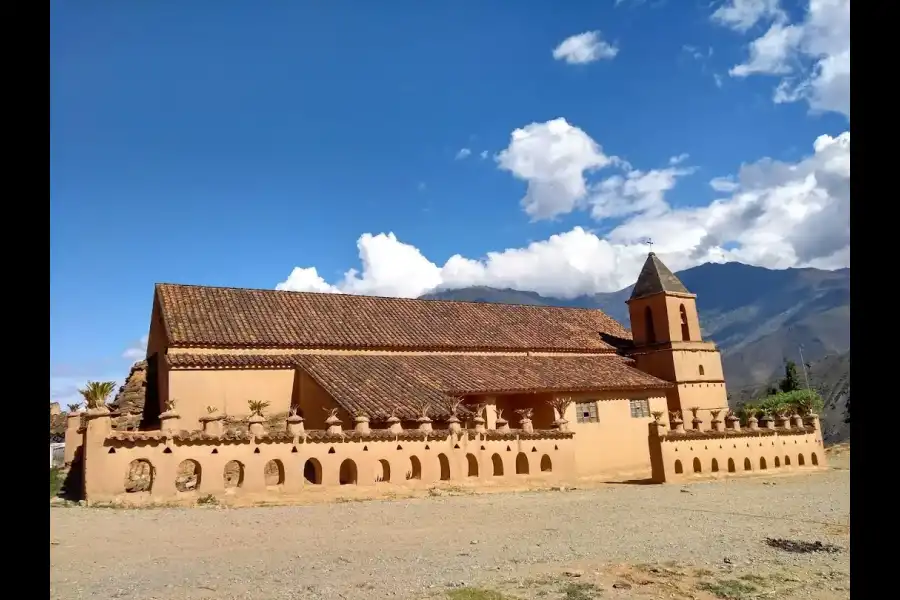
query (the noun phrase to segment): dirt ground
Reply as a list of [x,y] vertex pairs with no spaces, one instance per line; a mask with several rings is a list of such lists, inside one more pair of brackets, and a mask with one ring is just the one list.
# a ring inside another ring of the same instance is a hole
[[850,498],[849,447],[829,449],[830,469],[811,473],[667,485],[592,484],[565,490],[474,494],[445,490],[421,497],[292,506],[123,509],[70,507],[50,507],[50,597],[56,599],[139,597],[144,600],[258,599],[323,599],[472,600],[718,598],[849,599],[849,520]]

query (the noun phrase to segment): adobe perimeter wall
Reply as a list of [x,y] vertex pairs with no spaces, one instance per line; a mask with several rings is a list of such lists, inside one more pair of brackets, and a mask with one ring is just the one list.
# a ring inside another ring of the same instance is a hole
[[676,482],[705,477],[730,477],[813,469],[827,466],[818,417],[811,417],[803,424],[797,423],[784,427],[716,431],[708,430],[665,431],[663,423],[650,424],[648,437],[652,466],[652,480],[657,483]]
[[[530,434],[518,431],[477,433],[464,430],[458,434],[446,431],[424,432],[416,430],[397,433],[376,429],[365,435],[349,430],[334,435],[323,431],[307,431],[297,435],[284,431],[256,435],[246,432],[212,435],[197,431],[112,432],[107,417],[93,415],[85,429],[85,500],[90,503],[117,501],[136,504],[165,501],[194,501],[207,495],[220,496],[234,494],[278,496],[303,493],[311,488],[354,486],[414,487],[441,481],[486,484],[513,480],[571,478],[576,470],[572,434],[544,430]],[[128,475],[140,470],[146,480],[136,491]],[[186,489],[183,484],[189,479],[193,482]]]

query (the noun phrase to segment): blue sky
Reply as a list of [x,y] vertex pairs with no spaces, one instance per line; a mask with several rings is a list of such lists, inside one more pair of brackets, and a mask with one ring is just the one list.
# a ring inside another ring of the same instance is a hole
[[414,296],[436,286],[493,285],[567,296],[618,289],[634,280],[650,236],[657,252],[676,270],[711,260],[736,260],[776,268],[804,265],[835,269],[849,262],[849,0],[605,1],[492,2],[469,0],[260,3],[112,3],[51,1],[51,397],[67,399],[86,378],[123,379],[147,332],[154,282],[167,282]]

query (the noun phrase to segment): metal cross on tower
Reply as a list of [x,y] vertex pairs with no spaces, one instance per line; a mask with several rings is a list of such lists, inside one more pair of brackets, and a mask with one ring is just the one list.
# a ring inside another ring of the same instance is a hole
[[654,243],[652,239],[650,238],[648,238],[645,243],[648,245],[650,253],[651,251],[652,253],[652,247]]

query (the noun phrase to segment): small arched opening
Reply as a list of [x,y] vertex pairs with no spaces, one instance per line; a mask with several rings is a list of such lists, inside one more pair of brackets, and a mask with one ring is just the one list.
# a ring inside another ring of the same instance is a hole
[[804,454],[799,454],[798,457],[798,466],[805,466],[805,459],[803,455]]
[[357,467],[355,462],[350,459],[346,459],[340,464],[339,475],[339,481],[340,485],[355,485],[357,482]]
[[752,471],[752,464],[749,458],[745,458],[744,465],[744,470],[747,471]]
[[680,460],[676,460],[674,464],[674,470],[675,474],[682,474],[683,472],[683,468],[682,464]]
[[391,476],[391,471],[389,462],[385,459],[380,459],[376,465],[375,482],[390,482]]
[[699,365],[698,370],[700,376],[705,376],[705,370],[703,366],[704,365]]
[[774,467],[776,468],[780,468],[781,464],[780,459],[777,455],[774,459]]
[[686,308],[682,303],[679,310],[680,316],[681,331],[682,339],[685,341],[690,341],[690,334],[687,315]]
[[201,469],[200,465],[196,460],[188,459],[181,462],[178,467],[175,484],[178,492],[188,492],[197,490],[201,482]]
[[736,471],[736,466],[734,461],[731,457],[730,459],[729,457],[727,465],[728,471],[730,473],[735,473]]
[[318,485],[322,483],[322,468],[320,462],[314,458],[309,458],[304,465],[304,478],[307,483]]
[[268,487],[283,485],[285,480],[285,473],[284,466],[281,460],[277,459],[272,459],[267,462],[264,468],[265,485]]
[[714,472],[719,472],[719,466],[718,462],[716,458],[713,458],[711,462],[711,471]]
[[818,466],[819,463],[818,462],[817,454],[816,453],[812,453],[811,456],[811,462],[813,466]]
[[445,481],[450,479],[450,466],[449,461],[446,455],[442,453],[438,454],[438,458],[440,469],[440,480]]
[[516,474],[523,475],[529,474],[529,466],[528,459],[526,454],[520,452],[516,458]]
[[152,491],[153,480],[155,476],[155,471],[151,463],[145,459],[137,459],[132,461],[129,465],[125,480],[125,489],[126,493],[148,492]]
[[545,454],[541,457],[540,468],[541,472],[552,472],[552,464],[551,460],[549,456]]
[[702,467],[701,462],[699,458],[695,457],[693,460],[693,472],[696,473],[701,473],[702,471]]
[[473,454],[469,453],[466,455],[467,465],[467,477],[478,477],[479,473],[479,468],[477,458]]
[[229,460],[222,471],[222,478],[225,482],[225,489],[230,490],[241,487],[244,483],[244,463],[238,460]]
[[421,479],[422,473],[422,469],[420,460],[415,456],[410,456],[410,469],[407,473],[406,478],[408,480],[417,479]]
[[784,458],[784,464],[786,467],[791,465],[791,461],[790,456],[786,455]]
[[759,463],[760,461],[760,470],[766,470],[767,468],[767,462],[765,458],[761,457]]
[[646,339],[648,344],[656,343],[656,336],[654,323],[652,310],[648,305],[644,311],[644,320]]
[[504,476],[504,471],[502,459],[499,454],[494,453],[492,457],[493,476]]

